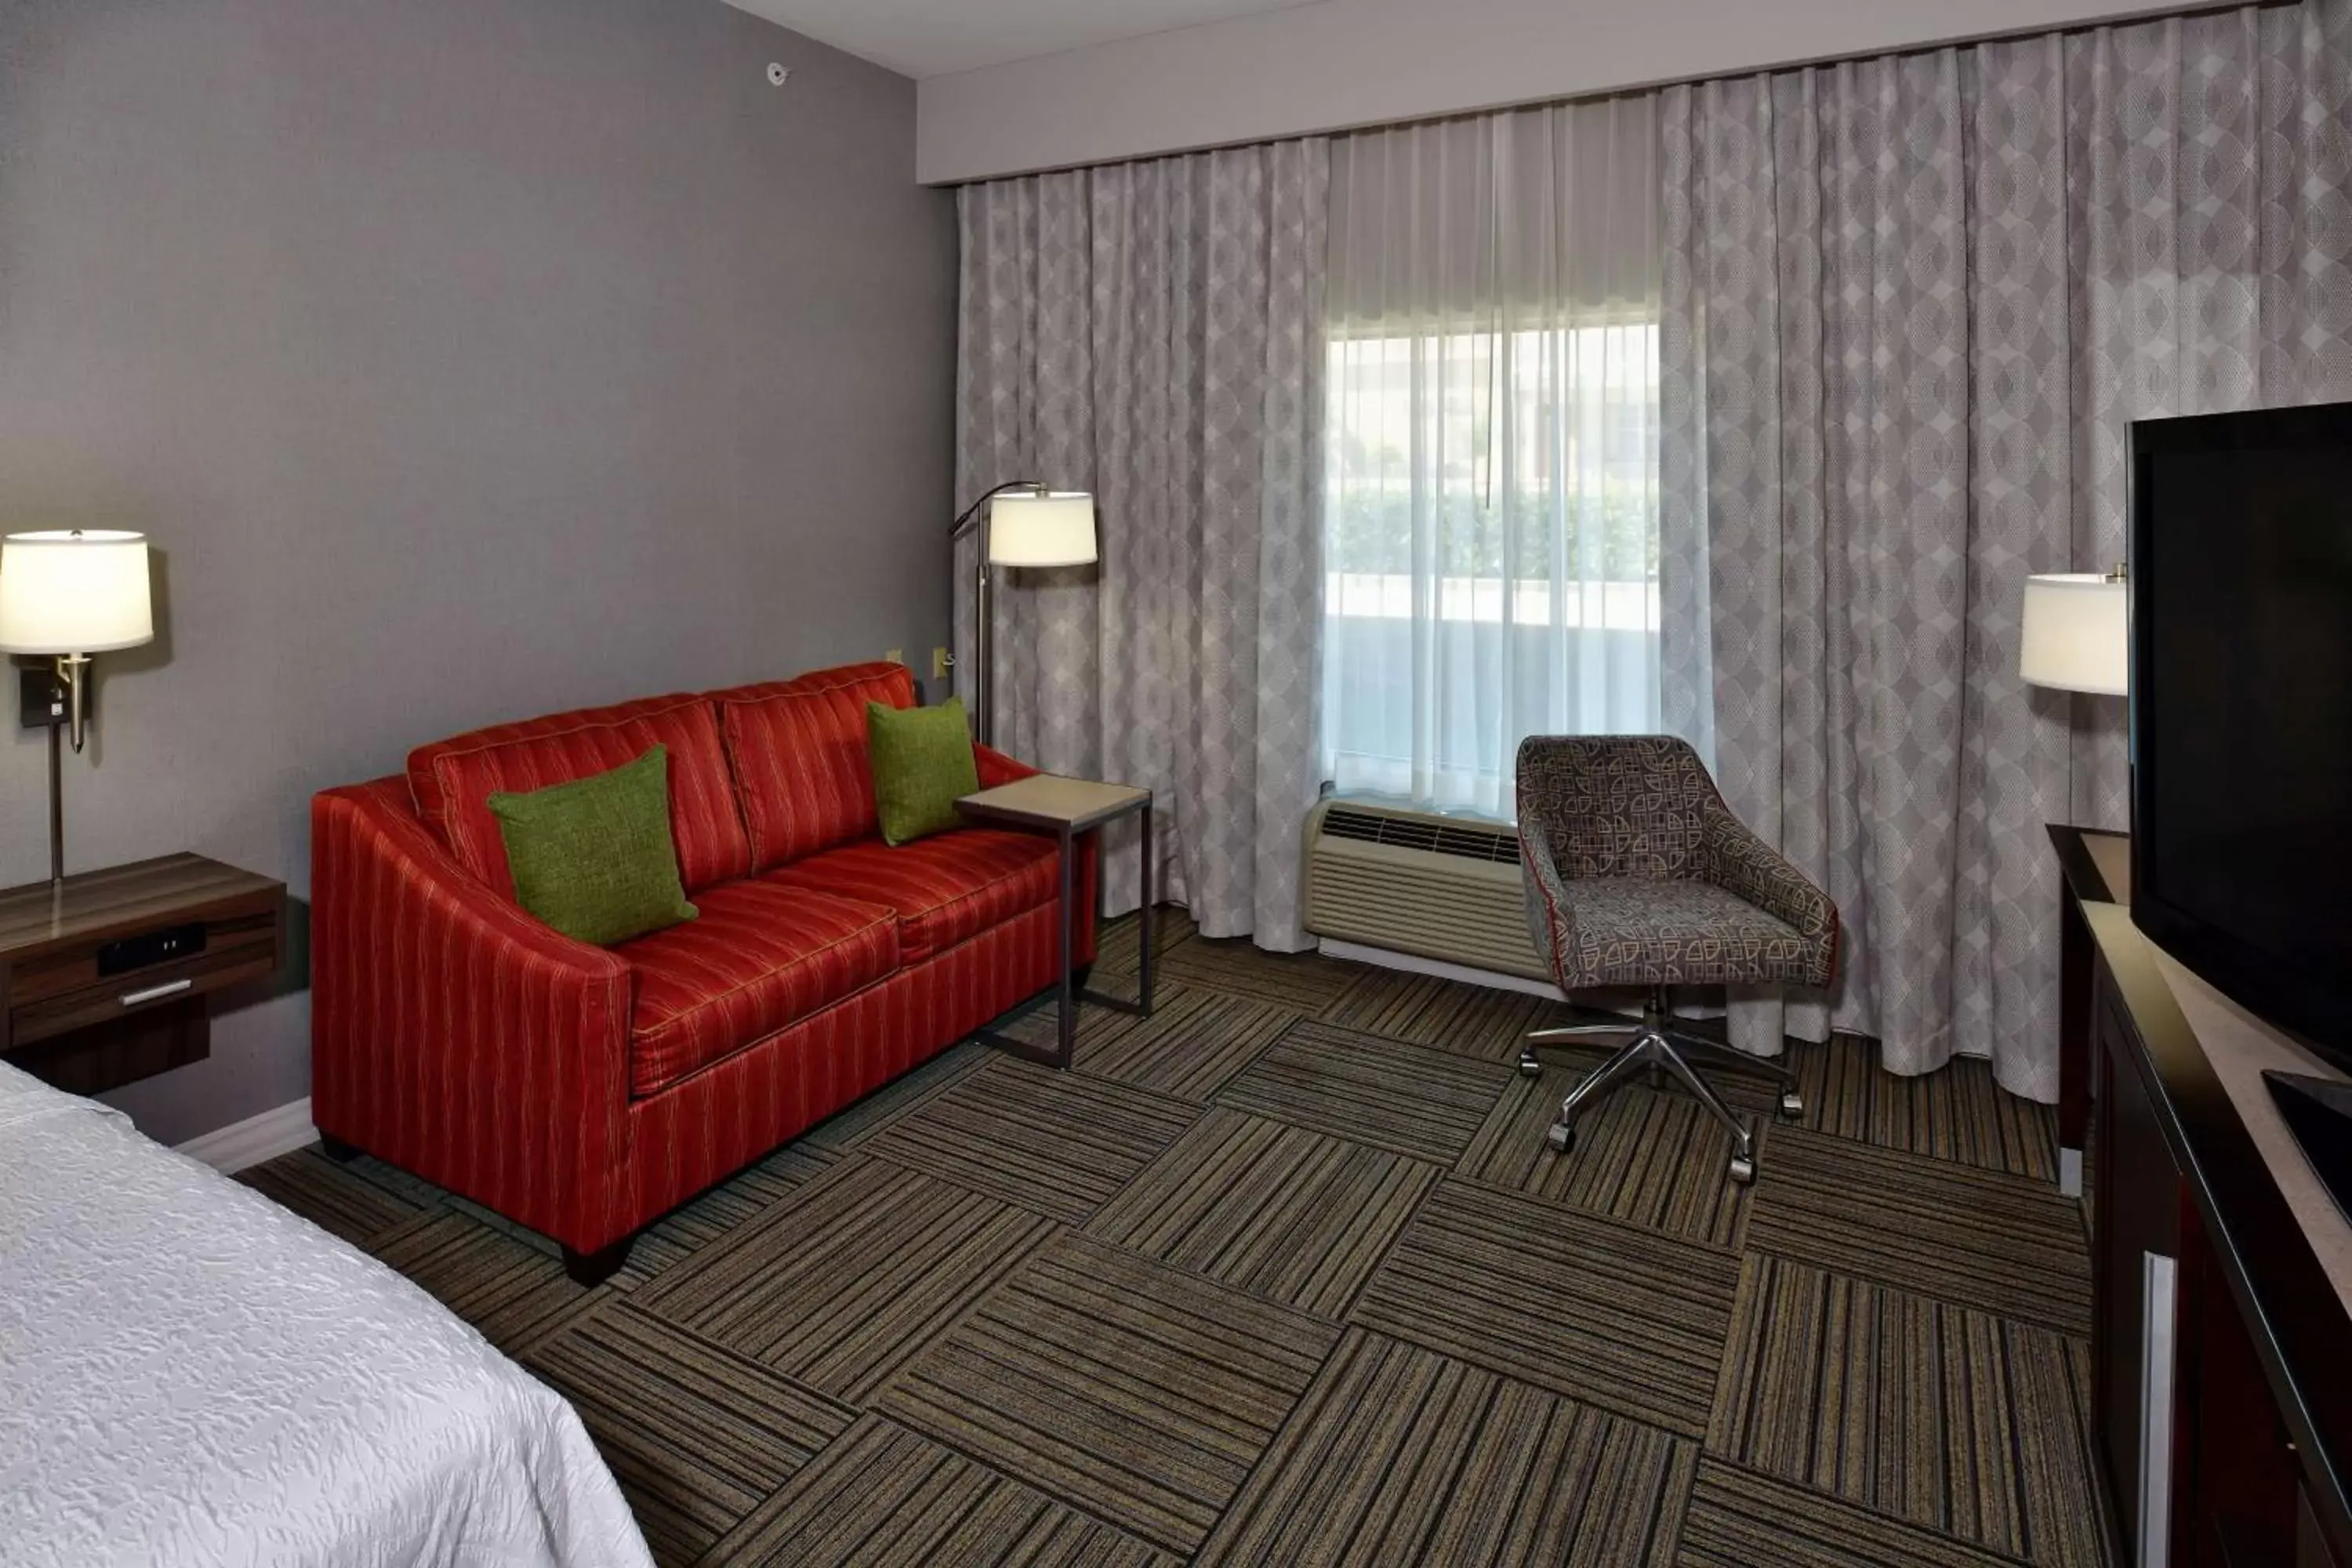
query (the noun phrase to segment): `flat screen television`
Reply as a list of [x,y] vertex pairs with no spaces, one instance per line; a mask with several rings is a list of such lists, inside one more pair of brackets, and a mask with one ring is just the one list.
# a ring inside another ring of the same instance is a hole
[[2130,504],[2133,919],[2144,933],[2223,993],[2352,1072],[2352,404],[2136,422],[2132,427]]

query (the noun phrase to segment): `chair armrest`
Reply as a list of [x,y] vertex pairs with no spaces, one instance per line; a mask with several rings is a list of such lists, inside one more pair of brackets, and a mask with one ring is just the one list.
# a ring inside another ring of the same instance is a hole
[[1563,991],[1570,988],[1573,978],[1576,930],[1574,912],[1541,826],[1523,814],[1519,832],[1523,865],[1526,908],[1529,933],[1538,951],[1546,958]]
[[1801,983],[1826,986],[1834,976],[1840,920],[1835,903],[1792,863],[1749,829],[1718,798],[1702,807],[1702,838],[1698,854],[1701,877],[1788,924],[1818,952],[1814,973]]
[[584,1251],[604,1246],[625,1163],[632,973],[623,959],[556,932],[467,873],[414,815],[397,779],[318,795],[312,805],[313,1117],[320,1129]]
[[990,789],[1038,774],[1041,771],[985,745],[974,742],[973,752],[981,789]]

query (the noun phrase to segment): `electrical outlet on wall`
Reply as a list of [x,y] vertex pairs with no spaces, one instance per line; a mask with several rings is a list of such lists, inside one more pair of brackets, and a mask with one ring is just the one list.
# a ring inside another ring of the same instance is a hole
[[886,662],[903,665],[905,661],[903,656],[903,648],[892,647],[886,650],[883,657]]

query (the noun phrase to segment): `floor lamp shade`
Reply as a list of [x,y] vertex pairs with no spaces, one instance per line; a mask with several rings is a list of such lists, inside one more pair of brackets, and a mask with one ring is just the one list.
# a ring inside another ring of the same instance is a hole
[[2128,693],[2127,584],[2120,574],[2067,574],[2033,575],[2026,580],[2020,675],[2028,684],[2056,689],[2116,696]]
[[990,563],[994,565],[1030,568],[1059,567],[1091,563],[1098,560],[1093,495],[1086,492],[1015,491],[999,495],[992,501],[988,535]]
[[153,635],[147,541],[142,533],[108,531],[58,531],[13,534],[0,540],[0,652],[41,655],[87,655],[132,647],[151,641]]

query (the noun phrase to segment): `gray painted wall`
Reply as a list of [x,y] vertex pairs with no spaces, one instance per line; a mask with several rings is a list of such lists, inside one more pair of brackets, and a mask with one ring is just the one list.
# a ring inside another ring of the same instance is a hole
[[[668,689],[717,686],[947,640],[954,269],[950,201],[914,184],[914,84],[710,0],[0,0],[0,530],[80,521],[144,528],[158,546],[159,642],[100,660],[98,738],[66,776],[70,868],[192,848],[309,885],[307,798],[317,788],[397,771],[409,746],[476,724]],[[153,1136],[175,1142],[308,1094],[308,996],[296,990],[219,1017],[211,1059],[115,1096]],[[0,736],[0,885],[46,875],[44,748],[13,723],[13,687]],[[763,80],[771,59],[795,72],[781,92]]]
[[1475,110],[1957,40],[2070,26],[2181,5],[2147,0],[1318,0],[1315,2],[926,79],[920,85],[919,177],[936,184]]

